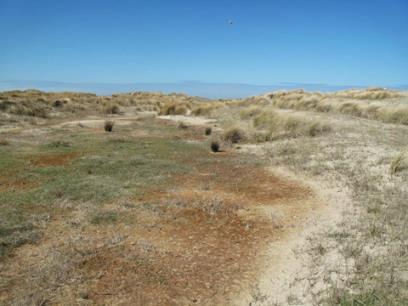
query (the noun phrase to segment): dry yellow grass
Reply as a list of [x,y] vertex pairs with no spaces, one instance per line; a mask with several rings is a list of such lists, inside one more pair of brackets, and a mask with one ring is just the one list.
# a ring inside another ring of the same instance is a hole
[[385,99],[400,98],[401,94],[395,91],[384,89],[386,88],[373,87],[375,88],[359,89],[355,89],[340,91],[334,94],[335,96],[339,97],[355,99],[368,100],[380,100]]
[[0,92],[0,112],[18,116],[25,116],[42,118],[68,116],[75,116],[89,114],[98,114],[102,113],[115,114],[119,113],[121,108],[132,107],[137,111],[149,111],[167,113],[186,114],[194,103],[199,99],[180,94],[172,94],[168,95],[160,93],[150,93],[138,92],[132,93],[114,94],[110,96],[98,96],[94,94],[69,92],[51,93],[43,92],[35,90],[27,90],[25,91],[16,91]]
[[204,116],[211,117],[215,111],[216,112],[219,108],[225,107],[226,103],[218,101],[214,101],[212,102],[204,103],[200,103],[193,106],[191,113],[196,116]]
[[[232,103],[221,108],[212,109],[212,117],[217,118],[221,126],[225,131],[223,136],[223,140],[229,143],[248,142],[263,142],[281,138],[291,138],[304,136],[309,137],[313,137],[331,130],[329,124],[323,120],[312,119],[300,114],[285,113],[272,107],[266,107],[263,105],[255,105],[245,106],[241,101]],[[233,139],[240,139],[235,141],[230,141]]]
[[161,106],[159,113],[161,115],[186,115],[188,112],[191,106],[189,104],[169,102],[170,103],[165,103],[165,104]]
[[234,144],[242,142],[246,140],[247,138],[247,134],[244,130],[239,127],[234,127],[227,129],[223,134],[223,140],[229,143]]
[[[275,92],[267,95],[269,97],[271,105],[279,108],[310,111],[339,113],[359,117],[390,123],[408,125],[408,100],[403,100],[405,97],[403,93],[377,88],[369,89],[363,90],[349,90],[332,93],[309,93],[302,90]],[[254,103],[258,104],[256,98]],[[262,96],[259,100],[263,100]]]
[[274,134],[291,137],[304,136],[315,136],[320,133],[326,132],[330,130],[330,126],[325,122],[319,121],[315,119],[310,119],[305,116],[298,114],[285,114],[279,113],[271,109],[265,109],[259,114],[253,118],[253,123],[256,128],[258,128],[269,131],[272,134]]
[[394,159],[391,164],[390,169],[391,174],[394,174],[403,170],[408,169],[408,152],[403,152],[394,158]]

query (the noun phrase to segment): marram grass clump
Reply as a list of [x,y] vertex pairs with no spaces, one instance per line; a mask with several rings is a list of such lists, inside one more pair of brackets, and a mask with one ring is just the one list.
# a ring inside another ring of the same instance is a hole
[[229,143],[234,144],[239,143],[244,141],[248,138],[245,132],[245,131],[240,128],[236,127],[234,127],[225,131],[223,135],[223,140]]
[[398,172],[408,169],[408,152],[402,152],[396,157],[394,159],[391,164],[390,168],[390,172],[392,175],[397,173]]

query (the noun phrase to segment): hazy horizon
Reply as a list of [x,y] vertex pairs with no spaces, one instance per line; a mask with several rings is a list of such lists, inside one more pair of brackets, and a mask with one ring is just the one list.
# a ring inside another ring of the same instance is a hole
[[[285,82],[267,85],[232,83],[214,83],[199,81],[182,81],[170,83],[160,82],[162,83],[110,83],[88,82],[79,83],[71,82],[39,81],[0,81],[0,91],[37,89],[48,92],[53,92],[70,91],[94,93],[98,95],[110,95],[116,93],[131,92],[138,91],[172,93],[173,92],[213,99],[224,98],[243,98],[262,94],[269,91],[284,90],[303,89],[307,91],[316,91],[327,92],[355,88],[365,88],[369,86],[357,85],[341,85],[323,84],[303,83]],[[390,86],[379,86],[397,90],[404,90],[408,89],[408,85],[402,84],[397,84]]]

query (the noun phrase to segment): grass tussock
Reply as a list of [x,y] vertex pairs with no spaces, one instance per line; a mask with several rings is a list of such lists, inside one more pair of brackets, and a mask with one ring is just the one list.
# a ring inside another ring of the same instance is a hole
[[394,159],[391,164],[390,168],[390,172],[392,175],[397,173],[398,172],[408,169],[408,152],[402,152],[396,157]]
[[4,139],[0,139],[0,146],[6,146],[10,144],[8,140]]
[[325,120],[319,119],[312,119],[300,114],[287,113],[262,105],[258,105],[242,106],[242,100],[228,106],[213,113],[213,116],[219,120],[221,126],[224,130],[222,140],[231,144],[246,142],[264,142],[282,138],[294,138],[303,136],[310,137],[314,137],[325,133],[331,131],[331,127]]
[[252,119],[259,116],[262,112],[263,110],[261,107],[257,106],[249,106],[249,107],[244,109],[240,111],[240,118],[246,120]]
[[64,101],[63,101],[59,99],[55,100],[53,103],[53,107],[60,108],[64,106]]
[[228,143],[233,144],[235,144],[243,142],[247,140],[248,138],[247,133],[242,129],[238,127],[233,127],[231,128],[226,130],[223,134],[223,140]]
[[267,109],[259,112],[258,115],[253,117],[253,124],[255,128],[269,132],[273,136],[297,137],[302,136],[308,136],[313,137],[331,130],[330,126],[326,122],[308,118],[302,115],[294,114],[289,114],[279,113],[271,109]]
[[105,108],[105,113],[108,114],[118,114],[120,113],[120,109],[119,106],[114,104],[115,105],[107,105]]
[[219,109],[226,106],[224,102],[214,101],[215,102],[207,103],[199,103],[196,105],[194,105],[191,111],[191,114],[195,116],[205,116],[210,117]]
[[191,107],[190,104],[186,103],[165,103],[160,109],[159,115],[187,115]]

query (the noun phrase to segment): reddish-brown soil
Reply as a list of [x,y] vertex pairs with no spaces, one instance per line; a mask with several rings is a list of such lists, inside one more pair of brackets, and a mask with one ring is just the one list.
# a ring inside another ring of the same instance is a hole
[[2,192],[12,190],[22,190],[34,188],[36,185],[36,183],[25,179],[18,179],[11,177],[0,177],[0,192]]
[[138,204],[137,212],[126,217],[138,220],[131,241],[149,241],[147,248],[133,243],[125,243],[119,247],[100,252],[85,262],[81,268],[84,275],[99,275],[88,288],[90,299],[99,304],[105,302],[116,304],[151,305],[224,305],[228,299],[245,287],[249,287],[258,272],[256,259],[262,252],[265,245],[273,239],[278,239],[283,230],[274,226],[268,216],[260,214],[255,208],[260,206],[287,205],[301,213],[302,208],[296,209],[295,200],[305,199],[311,196],[310,190],[274,176],[264,169],[250,164],[238,164],[232,167],[224,157],[216,156],[213,161],[205,166],[189,161],[192,167],[197,167],[195,173],[171,178],[171,184],[164,190],[159,188],[136,200]]
[[30,159],[30,163],[35,166],[45,167],[48,166],[61,166],[66,164],[71,160],[79,156],[81,154],[78,152],[69,152],[71,153],[50,154],[33,157],[34,158]]

